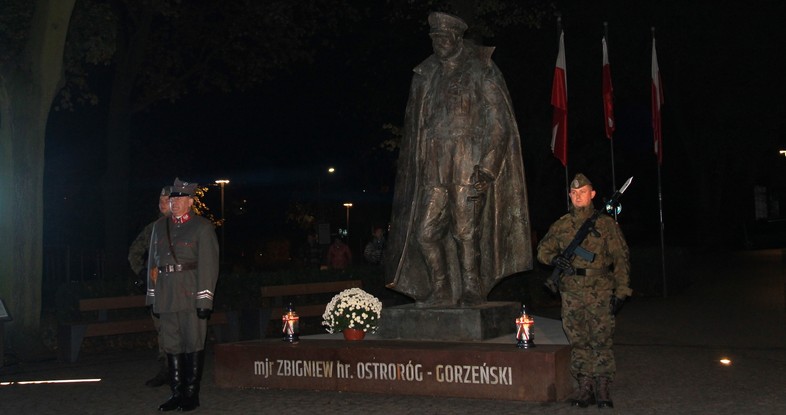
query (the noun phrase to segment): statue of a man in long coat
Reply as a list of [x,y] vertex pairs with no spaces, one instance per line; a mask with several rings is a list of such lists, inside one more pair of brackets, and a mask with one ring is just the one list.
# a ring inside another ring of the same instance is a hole
[[437,12],[428,17],[434,54],[415,68],[406,111],[404,136],[401,145],[393,204],[392,224],[385,264],[388,287],[414,298],[418,307],[475,306],[484,303],[492,287],[506,276],[533,268],[527,197],[519,135],[508,91],[502,75],[491,59],[493,48],[477,46],[462,39],[467,26],[459,17]]

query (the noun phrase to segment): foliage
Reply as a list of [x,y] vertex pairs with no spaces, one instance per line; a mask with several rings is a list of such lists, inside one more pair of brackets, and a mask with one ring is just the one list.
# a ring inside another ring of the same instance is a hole
[[311,229],[314,227],[316,220],[316,216],[314,212],[314,206],[311,206],[305,203],[297,202],[293,202],[289,207],[286,214],[287,218],[287,222],[293,223],[300,229],[306,230]]
[[399,149],[403,136],[403,127],[399,125],[395,125],[390,123],[383,124],[383,130],[387,130],[390,134],[389,138],[385,139],[379,144],[379,148],[385,151],[393,152]]
[[0,29],[0,45],[4,45],[0,50],[0,66],[4,66],[13,62],[18,61],[18,56],[21,52],[28,35],[30,27],[30,22],[34,9],[35,4],[28,0],[0,0]]
[[[218,2],[206,0],[183,2],[179,0],[120,0],[110,3],[100,0],[82,0],[77,4],[70,27],[65,59],[67,83],[61,93],[58,108],[73,109],[75,103],[98,103],[95,74],[101,66],[112,65],[117,72],[119,64],[125,63],[123,70],[133,74],[133,79],[121,80],[133,84],[132,111],[137,112],[158,102],[178,100],[188,93],[225,92],[248,89],[272,78],[276,72],[294,63],[311,61],[319,43],[320,47],[331,46],[330,38],[340,27],[358,19],[357,11],[344,0],[318,1],[282,1],[230,0]],[[322,41],[313,41],[321,35]]]
[[422,28],[425,30],[427,24],[424,17],[430,11],[440,11],[457,15],[466,21],[470,27],[467,33],[468,37],[494,37],[499,30],[514,26],[525,26],[531,28],[540,28],[542,24],[556,9],[555,2],[551,0],[488,0],[484,1],[468,0],[440,0],[416,1],[409,0],[405,6],[402,2],[388,1],[390,11],[385,17],[392,22],[415,19],[421,21]]
[[327,306],[323,316],[323,325],[327,326],[327,331],[331,333],[342,331],[349,328],[354,329],[359,329],[365,332],[374,332],[378,327],[378,321],[381,316],[382,304],[377,298],[359,288],[351,288],[341,292],[334,297]]
[[204,217],[212,222],[214,226],[219,227],[224,226],[224,218],[218,219],[215,216],[204,201],[205,196],[209,189],[207,186],[198,186],[195,192],[193,208],[196,214]]

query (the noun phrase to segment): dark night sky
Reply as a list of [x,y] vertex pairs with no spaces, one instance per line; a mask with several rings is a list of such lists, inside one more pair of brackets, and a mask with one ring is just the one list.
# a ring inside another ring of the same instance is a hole
[[[388,134],[381,128],[384,123],[402,124],[412,68],[431,53],[426,28],[389,27],[381,20],[371,19],[343,38],[334,49],[324,50],[313,64],[294,66],[260,89],[230,96],[191,96],[134,118],[134,160],[161,159],[150,154],[172,154],[154,170],[135,171],[131,199],[139,215],[132,220],[140,225],[154,216],[156,191],[176,176],[202,182],[228,176],[227,207],[245,198],[250,213],[232,222],[258,237],[275,231],[273,223],[283,223],[282,209],[290,201],[312,197],[326,165],[335,165],[340,173],[321,182],[322,196],[331,203],[333,217],[344,218],[343,199],[376,201],[366,210],[357,202],[351,213],[382,222],[386,214],[377,203],[390,197],[379,193],[380,185],[391,183],[390,155],[374,149]],[[609,21],[610,55],[618,126],[615,143],[618,185],[630,175],[637,176],[625,206],[630,234],[651,232],[657,225],[657,181],[649,120],[650,26],[657,27],[659,61],[665,87],[664,127],[665,157],[663,178],[668,220],[691,220],[684,208],[694,193],[684,175],[703,173],[690,170],[691,138],[684,131],[697,131],[696,123],[751,124],[751,136],[739,140],[776,142],[784,119],[782,64],[775,62],[784,44],[783,7],[779,1],[741,2],[687,2],[573,1],[557,3],[564,17],[569,99],[569,175],[582,170],[593,178],[601,195],[611,191],[608,142],[603,135],[600,77],[602,21]],[[522,137],[533,221],[536,227],[545,226],[564,210],[564,170],[548,151],[551,110],[549,102],[557,42],[554,19],[548,19],[540,30],[514,27],[483,43],[497,47],[493,58],[507,79]],[[101,222],[99,187],[103,167],[101,141],[101,107],[52,115],[47,140],[46,212],[48,241],[77,241],[88,246],[97,236],[83,230]],[[212,210],[218,213],[217,190],[211,190],[208,201]]]

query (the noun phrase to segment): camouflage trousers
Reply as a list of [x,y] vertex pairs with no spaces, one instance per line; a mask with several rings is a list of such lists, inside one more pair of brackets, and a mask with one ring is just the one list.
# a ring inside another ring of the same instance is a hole
[[609,304],[612,293],[611,281],[608,276],[571,276],[562,278],[561,287],[563,328],[572,347],[570,372],[573,377],[580,375],[592,377],[603,376],[613,380],[616,370],[616,364],[612,348],[615,323],[614,317],[611,313]]

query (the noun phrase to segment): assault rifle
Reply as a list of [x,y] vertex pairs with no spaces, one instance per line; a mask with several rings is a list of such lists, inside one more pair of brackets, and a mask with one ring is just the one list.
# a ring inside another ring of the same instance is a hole
[[[596,210],[592,216],[585,220],[570,243],[560,255],[571,262],[577,255],[589,262],[593,262],[595,254],[584,249],[580,245],[590,233],[597,236],[599,235],[595,229],[595,223],[602,211]],[[615,192],[605,205],[606,211],[611,212],[616,210],[619,205],[619,199],[632,182],[632,175],[623,185],[620,189]],[[556,265],[551,275],[544,284],[553,294],[557,294],[559,280],[566,269]]]

